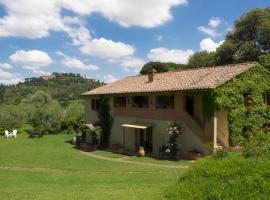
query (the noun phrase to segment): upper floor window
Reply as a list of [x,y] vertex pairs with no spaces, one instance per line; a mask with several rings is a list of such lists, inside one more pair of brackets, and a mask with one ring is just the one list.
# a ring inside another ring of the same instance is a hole
[[160,96],[156,96],[156,108],[161,109],[174,109],[174,95],[164,95]]
[[126,97],[114,97],[114,107],[126,107]]
[[100,100],[98,99],[92,99],[91,106],[92,106],[92,110],[99,111],[100,104]]
[[186,104],[185,108],[186,112],[190,114],[192,117],[194,114],[194,97],[192,96],[188,96],[190,95],[186,96],[186,100],[185,104]]
[[268,93],[264,95],[264,100],[265,104],[270,106],[270,93]]
[[251,102],[250,103],[251,99],[249,94],[244,94],[243,97],[243,102],[245,107],[249,106]]
[[132,105],[133,107],[142,108],[148,108],[149,106],[149,101],[147,96],[133,96],[132,99]]

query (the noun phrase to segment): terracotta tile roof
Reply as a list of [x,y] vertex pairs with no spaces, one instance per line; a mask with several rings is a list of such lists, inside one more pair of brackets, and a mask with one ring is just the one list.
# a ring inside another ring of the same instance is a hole
[[238,75],[239,75],[253,67],[258,63],[252,62],[253,63],[248,63],[228,65],[205,68],[188,69],[177,71],[166,72],[157,74],[153,82],[148,82],[148,75],[142,75],[127,77],[107,85],[94,89],[81,95],[96,95],[111,94],[134,93],[156,92],[177,91],[200,90],[206,90],[213,89]]

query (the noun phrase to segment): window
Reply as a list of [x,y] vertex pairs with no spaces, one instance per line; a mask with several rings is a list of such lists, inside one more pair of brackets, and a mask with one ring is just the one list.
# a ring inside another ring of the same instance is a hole
[[114,107],[126,107],[126,97],[115,97],[114,100]]
[[270,93],[268,93],[264,95],[264,101],[266,105],[270,106]]
[[100,101],[99,99],[92,99],[92,103],[91,101],[92,105],[92,110],[99,111]]
[[149,106],[148,97],[146,96],[134,96],[132,99],[132,105],[133,107],[142,108],[148,108]]
[[186,112],[190,114],[192,117],[194,114],[194,97],[192,96],[186,96],[186,105],[185,109],[186,107]]
[[164,95],[162,96],[157,96],[156,99],[156,108],[161,109],[174,109],[174,95]]
[[246,107],[250,105],[250,95],[248,94],[244,94],[243,96],[244,106]]

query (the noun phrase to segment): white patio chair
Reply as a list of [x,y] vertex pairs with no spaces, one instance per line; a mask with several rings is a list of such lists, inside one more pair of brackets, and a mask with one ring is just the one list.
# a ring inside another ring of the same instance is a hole
[[13,130],[13,132],[11,134],[12,137],[16,138],[17,136],[17,130]]
[[5,130],[5,136],[3,137],[6,137],[7,139],[12,135],[10,135],[8,130]]

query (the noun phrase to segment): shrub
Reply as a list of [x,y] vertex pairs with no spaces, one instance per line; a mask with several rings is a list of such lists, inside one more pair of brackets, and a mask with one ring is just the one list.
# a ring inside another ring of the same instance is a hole
[[61,125],[62,130],[66,130],[69,133],[75,133],[80,127],[83,120],[84,114],[85,114],[84,107],[83,103],[80,101],[73,101],[66,109],[64,113],[64,118]]
[[222,149],[216,149],[215,154],[213,154],[213,157],[217,159],[221,159],[226,157],[227,156],[229,152],[228,149],[224,148],[220,148]]
[[238,154],[230,154],[222,159],[215,159],[212,157],[207,157],[196,162],[191,169],[184,174],[180,176],[177,183],[168,189],[165,193],[165,199],[180,199],[191,200],[195,199],[202,200],[209,200],[220,199],[224,200],[239,199],[251,199],[255,200],[268,199],[270,195],[270,189],[269,191],[270,184],[269,180],[270,176],[269,163],[269,157],[262,157],[258,161],[256,167],[253,163],[257,160],[254,158],[247,159]]

